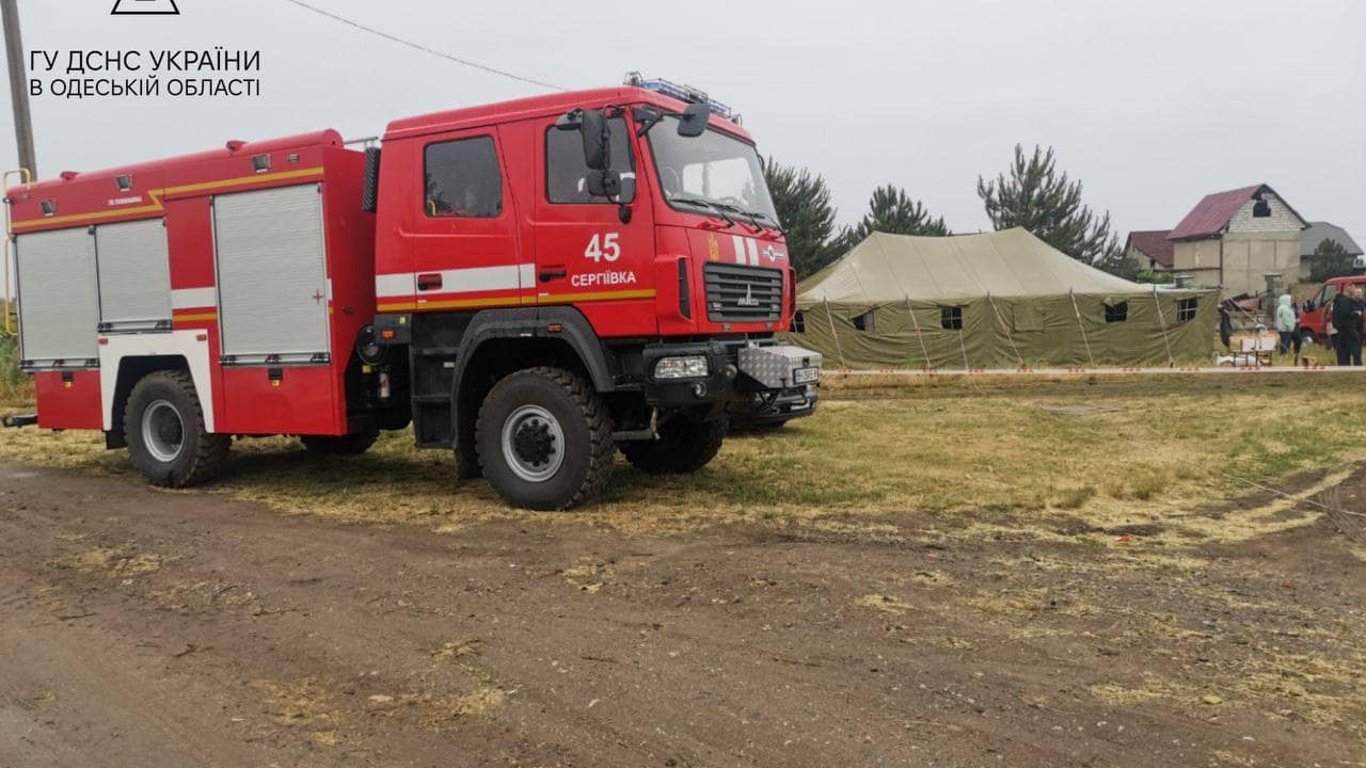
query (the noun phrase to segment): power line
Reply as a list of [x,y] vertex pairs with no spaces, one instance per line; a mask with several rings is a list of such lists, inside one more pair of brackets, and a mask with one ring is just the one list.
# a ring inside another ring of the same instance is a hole
[[395,43],[465,66],[525,83],[560,91],[565,91],[569,89],[550,83],[524,76],[456,56],[424,46],[368,26],[299,0],[284,0],[287,2],[304,9],[347,25],[359,30],[373,34]]

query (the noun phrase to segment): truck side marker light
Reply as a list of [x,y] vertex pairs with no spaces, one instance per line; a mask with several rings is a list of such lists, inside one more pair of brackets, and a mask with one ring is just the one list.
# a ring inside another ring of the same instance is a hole
[[559,324],[551,324],[547,326],[547,331],[551,333],[559,333],[563,331],[563,325]]
[[208,334],[196,334],[196,341],[203,342],[207,342],[208,338]]
[[386,340],[390,340],[394,339],[396,335],[395,331],[386,329],[381,332],[382,337]]

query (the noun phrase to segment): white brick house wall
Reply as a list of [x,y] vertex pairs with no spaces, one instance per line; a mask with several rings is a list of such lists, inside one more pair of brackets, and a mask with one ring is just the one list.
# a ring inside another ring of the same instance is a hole
[[1253,215],[1256,200],[1249,200],[1231,217],[1228,227],[1228,233],[1252,233],[1293,231],[1297,233],[1307,225],[1276,195],[1267,191],[1263,196],[1270,208],[1270,216],[1258,218]]

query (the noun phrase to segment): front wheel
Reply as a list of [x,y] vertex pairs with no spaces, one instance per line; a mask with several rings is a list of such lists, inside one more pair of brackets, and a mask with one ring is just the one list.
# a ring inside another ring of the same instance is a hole
[[124,417],[125,435],[133,461],[151,484],[164,487],[181,488],[195,485],[210,479],[218,473],[226,459],[231,443],[230,435],[210,434],[205,426],[204,413],[191,377],[185,371],[159,371],[147,375],[135,385],[129,396]]
[[582,377],[563,369],[540,367],[511,373],[496,384],[481,405],[476,430],[476,446],[485,477],[502,499],[515,506],[544,511],[561,510],[588,502],[602,492],[610,477],[613,459],[612,422],[604,401]]
[[652,474],[685,474],[695,472],[708,464],[719,452],[728,430],[727,422],[723,420],[694,422],[682,417],[677,417],[660,425],[657,440],[625,442],[620,445],[622,453],[633,466],[644,472]]

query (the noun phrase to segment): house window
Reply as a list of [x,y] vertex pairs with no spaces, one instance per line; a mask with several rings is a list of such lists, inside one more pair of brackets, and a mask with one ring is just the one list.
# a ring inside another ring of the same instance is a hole
[[[551,127],[546,132],[546,191],[549,202],[557,204],[584,204],[613,202],[605,197],[595,197],[588,193],[587,178],[589,174],[584,155],[582,134],[576,130],[567,130]],[[610,130],[610,167],[624,178],[634,178],[634,162],[629,139],[629,128],[624,118],[618,117],[607,120]],[[629,203],[634,199],[634,183],[622,185],[624,193],[618,202]]]
[[802,334],[806,333],[806,327],[804,311],[799,310],[794,313],[791,330],[792,333]]
[[1269,218],[1271,215],[1271,208],[1269,202],[1263,200],[1259,200],[1254,203],[1253,212],[1253,218]]
[[952,306],[950,307],[941,307],[941,327],[946,330],[963,330],[963,315],[961,306]]
[[1127,321],[1128,311],[1128,302],[1119,302],[1112,305],[1109,304],[1105,305],[1105,319],[1107,323],[1119,323]]
[[494,218],[502,214],[502,180],[494,142],[488,135],[473,138],[432,144],[425,148],[426,213],[433,217]]
[[851,319],[854,325],[857,330],[870,333],[875,332],[875,318],[873,309],[868,311]]
[[1195,319],[1198,311],[1199,298],[1187,298],[1177,300],[1177,314],[1176,319],[1178,323],[1184,323]]

